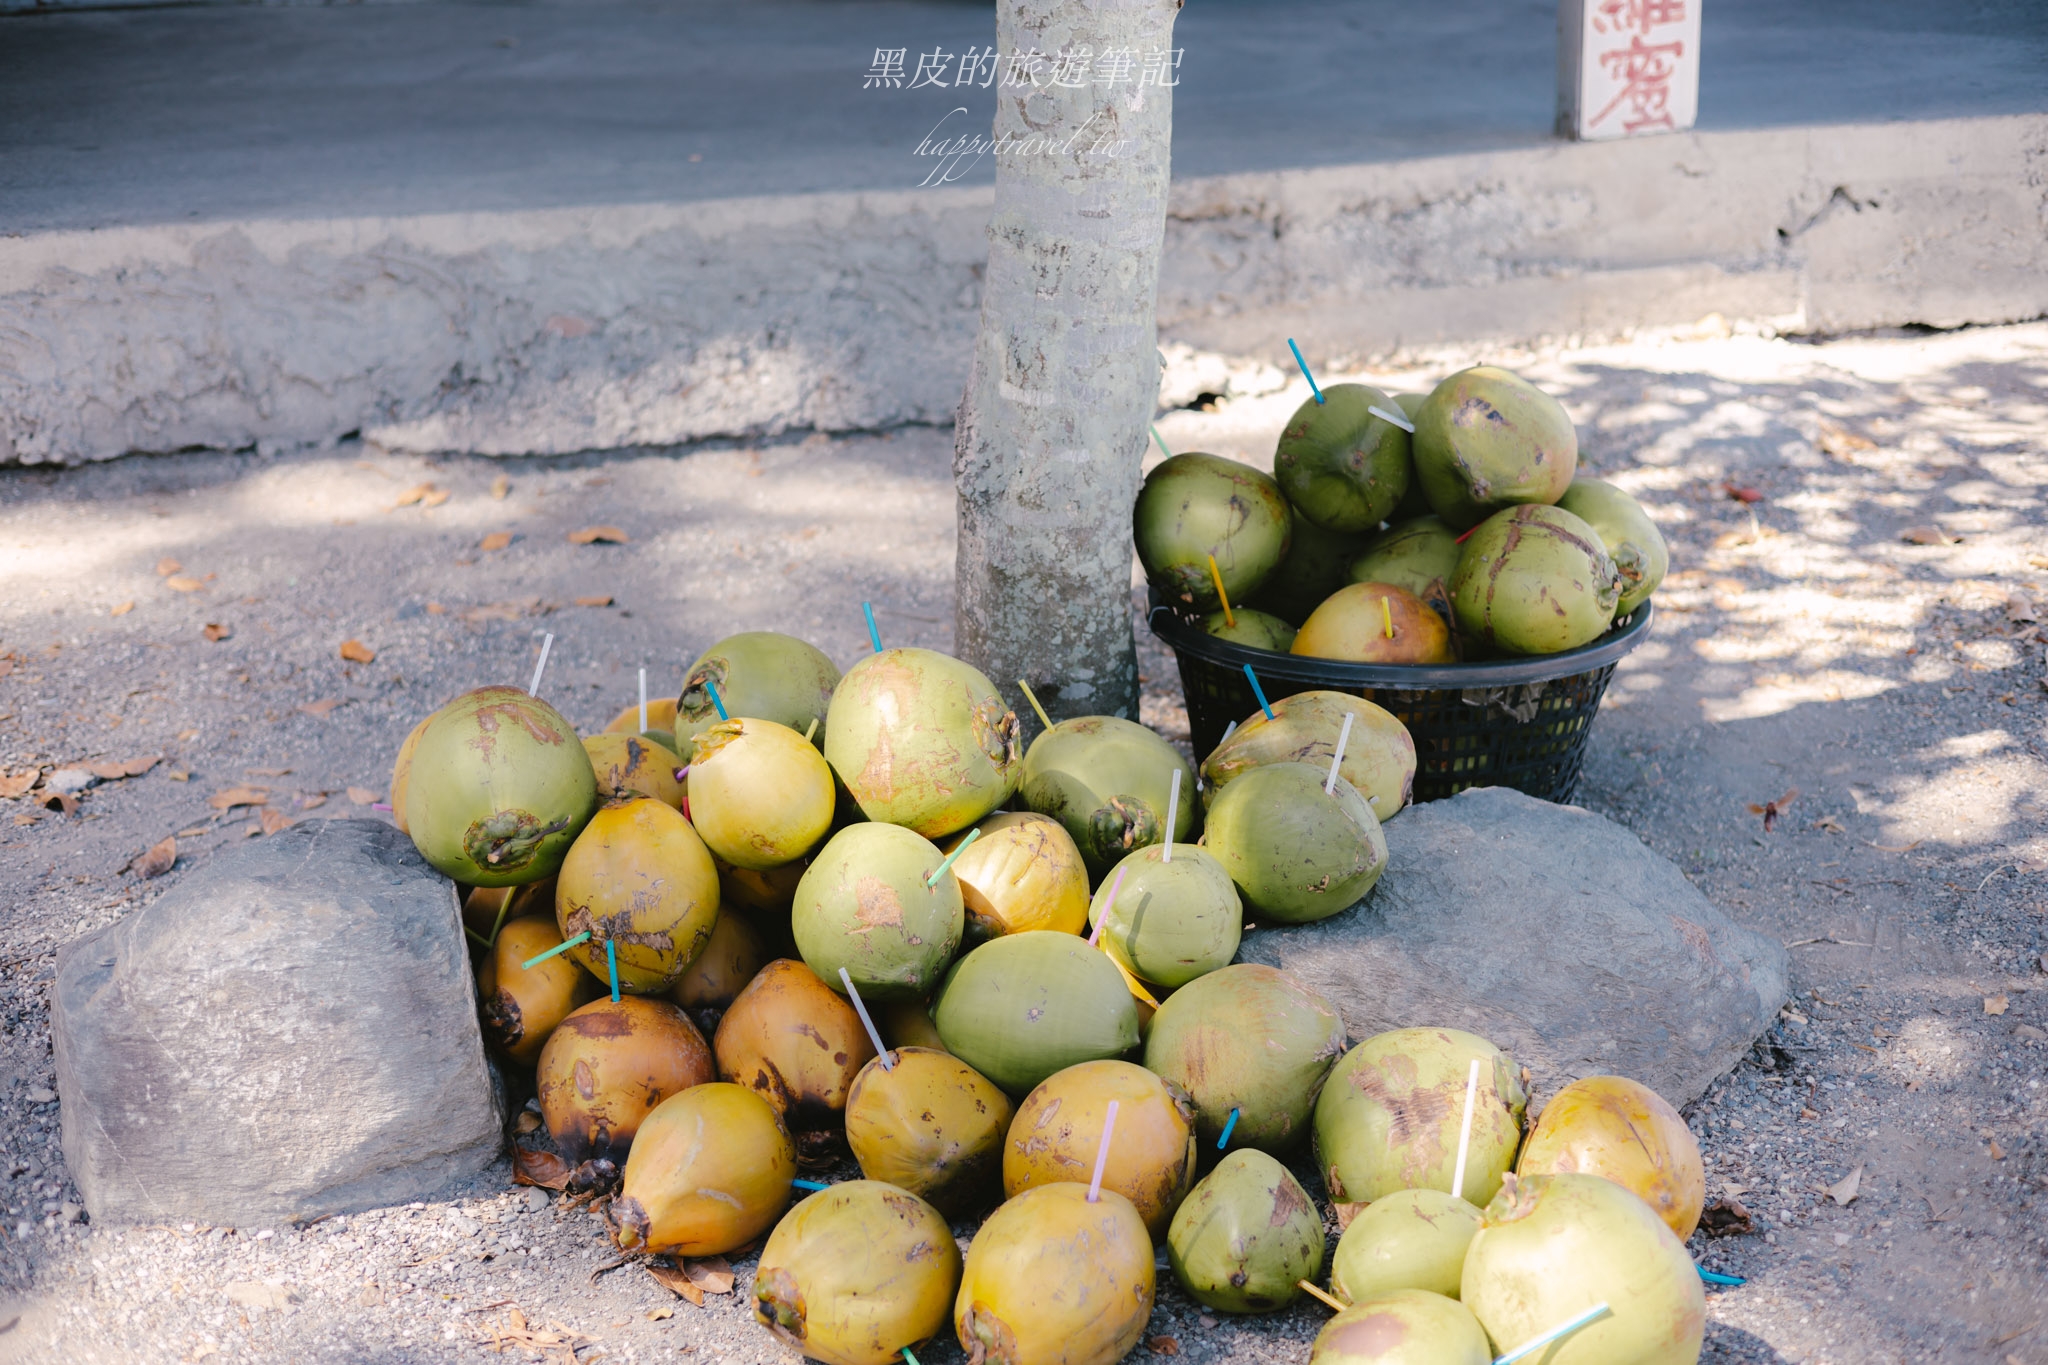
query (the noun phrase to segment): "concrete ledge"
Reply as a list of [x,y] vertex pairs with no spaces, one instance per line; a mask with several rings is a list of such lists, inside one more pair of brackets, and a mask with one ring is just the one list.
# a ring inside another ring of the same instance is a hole
[[[198,224],[32,233],[0,239],[0,462],[70,463],[144,451],[322,444],[354,431],[396,449],[540,455],[812,428],[841,431],[951,420],[976,319],[989,189],[958,188],[454,215]],[[1710,133],[1624,143],[1582,144],[1184,180],[1174,190],[1161,288],[1161,337],[1210,351],[1271,357],[1292,334],[1315,356],[1355,358],[1437,343],[1603,334],[1692,321],[1709,312],[1795,331],[2004,322],[2048,314],[2048,114]]]

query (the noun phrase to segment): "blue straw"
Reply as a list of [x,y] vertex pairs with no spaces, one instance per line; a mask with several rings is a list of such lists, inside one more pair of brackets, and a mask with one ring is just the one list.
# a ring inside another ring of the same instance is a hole
[[1746,1279],[1742,1277],[1727,1275],[1700,1268],[1698,1272],[1700,1279],[1707,1284],[1722,1286],[1740,1286],[1746,1284]]
[[522,965],[523,969],[530,969],[539,963],[554,957],[588,940],[591,936],[589,931],[584,931],[571,939],[526,961]]
[[1233,1107],[1217,1143],[1217,1149],[1222,1150],[1226,1148],[1240,1115],[1239,1108]]
[[792,1179],[791,1184],[796,1187],[814,1191],[822,1191],[829,1188],[829,1184],[805,1179]]
[[1153,439],[1157,443],[1163,454],[1171,459],[1172,453],[1158,432],[1155,425],[1148,424],[1148,429]]
[[1289,337],[1288,344],[1304,377],[1310,384],[1316,402],[1319,406],[1325,403],[1324,395],[1317,385],[1305,362],[1299,349],[1293,339]]
[[907,1346],[899,1349],[907,1365],[920,1365],[920,1363],[915,1355],[910,1350]]
[[1508,1365],[1531,1355],[1553,1342],[1574,1332],[1611,1313],[1609,1305],[1603,1302],[1511,1351],[1495,1358],[1491,1365]]
[[613,941],[608,938],[605,943],[607,961],[610,979],[611,999],[613,1003],[618,1003],[620,999],[620,990],[616,964],[615,946]]
[[863,601],[862,606],[874,653],[881,653],[883,648],[871,603]]
[[1243,670],[1248,679],[1266,718],[1270,721],[1275,719],[1274,713],[1250,664],[1245,664]]
[[705,684],[720,720],[725,721],[730,719],[729,715],[716,686],[715,682],[707,678]]

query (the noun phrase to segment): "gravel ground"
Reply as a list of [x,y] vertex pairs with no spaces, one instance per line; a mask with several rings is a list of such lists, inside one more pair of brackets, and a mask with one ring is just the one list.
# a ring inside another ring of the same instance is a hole
[[[111,1228],[83,1224],[57,1148],[46,1008],[56,948],[144,903],[228,841],[261,836],[262,820],[206,804],[229,785],[265,786],[272,821],[362,813],[351,794],[381,797],[395,745],[415,718],[458,689],[528,676],[543,632],[555,634],[546,691],[575,721],[596,727],[632,698],[638,666],[664,691],[699,648],[734,628],[783,628],[850,662],[865,648],[858,602],[872,599],[889,642],[950,643],[950,436],[918,428],[880,436],[515,463],[403,460],[366,446],[280,457],[186,455],[0,476],[0,775],[161,756],[145,774],[97,781],[67,815],[22,795],[0,804],[0,874],[12,890],[0,937],[0,1361],[694,1359],[743,1365],[795,1358],[748,1321],[741,1292],[689,1305],[633,1265],[613,1269],[595,1218],[493,1170],[433,1202],[275,1228]],[[2048,325],[1805,344],[1702,329],[1623,345],[1491,356],[1554,388],[1580,423],[1586,463],[1639,493],[1667,530],[1675,558],[1654,637],[1622,666],[1596,729],[1578,800],[1636,829],[1737,918],[1794,946],[1797,997],[1769,1038],[1687,1115],[1710,1160],[1710,1192],[1747,1205],[1757,1232],[1693,1244],[1705,1265],[1749,1278],[1710,1297],[1709,1361],[2047,1363],[2048,894],[2048,702],[2036,608],[2048,608]],[[1322,1309],[1222,1322],[1190,1306],[1166,1279],[1149,1349],[1202,1361],[1303,1360]],[[1305,394],[1243,367],[1241,392],[1161,419],[1167,443],[1266,461],[1281,420]],[[1185,738],[1172,661],[1145,640],[1146,720]],[[1406,389],[1479,357],[1441,353],[1361,376]],[[150,882],[125,869],[167,834],[178,838],[177,868]],[[572,544],[571,532],[608,525],[625,543]],[[1825,1193],[1859,1170],[1852,1203]],[[943,1341],[920,1359],[958,1360]]]

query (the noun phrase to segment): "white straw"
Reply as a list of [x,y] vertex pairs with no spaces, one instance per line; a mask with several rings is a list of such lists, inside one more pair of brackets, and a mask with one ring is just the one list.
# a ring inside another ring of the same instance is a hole
[[1326,795],[1332,794],[1354,719],[1354,714],[1347,711],[1345,715],[1333,756],[1325,786]]
[[1087,1198],[1090,1203],[1098,1202],[1101,1185],[1109,1153],[1113,1130],[1120,1102],[1113,1100],[1108,1103],[1104,1125]]
[[1509,1365],[1534,1353],[1543,1347],[1606,1315],[1611,1311],[1607,1303],[1602,1302],[1553,1329],[1496,1358],[1491,1365]]
[[529,696],[536,696],[548,658],[553,638],[552,633],[545,634],[541,652],[535,668],[529,688]]
[[1466,1172],[1480,1066],[1480,1059],[1474,1058],[1470,1063],[1460,1136],[1452,1185],[1450,1192],[1453,1198],[1461,1198],[1463,1184]]
[[1369,414],[1379,417],[1411,434],[1415,431],[1414,424],[1403,414],[1388,411],[1375,405],[1367,407]]
[[642,666],[639,670],[639,732],[644,735],[649,727],[646,676],[646,669]]
[[1233,720],[1227,724],[1226,728],[1219,742],[1219,747],[1230,738],[1231,735],[1238,726],[1238,722]]
[[848,969],[843,967],[838,970],[849,997],[876,1050],[884,1070],[893,1070],[893,1063],[877,1029],[851,980]]
[[1183,773],[1181,769],[1177,767],[1173,770],[1165,830],[1165,845],[1161,863],[1170,863],[1177,820],[1177,809]]

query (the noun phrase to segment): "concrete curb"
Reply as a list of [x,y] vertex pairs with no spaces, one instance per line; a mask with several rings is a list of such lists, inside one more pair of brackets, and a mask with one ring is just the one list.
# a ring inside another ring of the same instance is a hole
[[[143,451],[321,445],[353,431],[394,449],[534,454],[951,420],[974,331],[991,190],[976,188],[394,218],[232,222],[38,233],[0,239],[0,462],[67,464]],[[1223,353],[1271,356],[1291,334],[1314,356],[1354,359],[1439,343],[1597,335],[1690,322],[1710,312],[1795,332],[2005,322],[2048,313],[2048,114],[1724,132],[1185,180],[1174,186],[1160,294],[1160,337]]]

